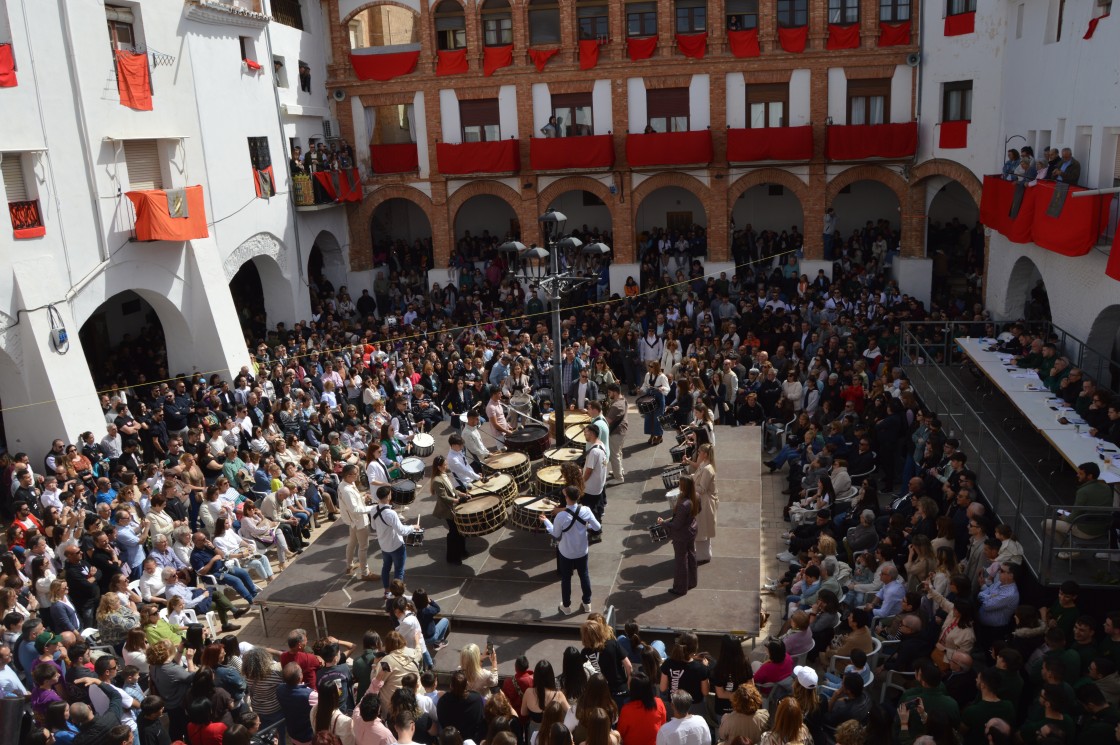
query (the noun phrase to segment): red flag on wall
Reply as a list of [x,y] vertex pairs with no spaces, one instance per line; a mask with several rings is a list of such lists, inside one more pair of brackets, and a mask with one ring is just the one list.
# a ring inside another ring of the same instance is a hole
[[967,136],[969,120],[959,120],[957,121],[948,121],[940,123],[939,142],[939,147],[943,149],[959,149],[967,147]]
[[945,16],[944,35],[949,36],[963,35],[974,33],[975,29],[975,12],[970,12]]
[[538,72],[542,72],[548,61],[558,53],[559,49],[547,49],[541,50],[533,49],[529,49],[528,54],[535,66]]
[[469,68],[466,49],[460,49],[458,50],[439,50],[437,54],[437,61],[436,76],[442,76],[456,74],[462,74],[468,72]]
[[791,53],[802,53],[806,49],[808,26],[802,26],[800,27],[782,27],[778,28],[780,45],[784,51]]
[[1106,269],[1106,274],[1115,280],[1120,281],[1120,225],[1117,225]]
[[727,32],[729,47],[734,57],[739,58],[747,58],[760,56],[760,48],[757,28],[753,29]]
[[153,109],[148,62],[147,54],[136,54],[128,51],[116,50],[115,54],[117,66],[118,89],[121,104],[132,109],[148,111]]
[[700,34],[677,35],[676,38],[678,48],[684,56],[699,59],[703,59],[706,51],[707,33],[698,33]]
[[858,24],[842,25],[830,24],[828,27],[828,36],[826,44],[826,48],[830,50],[853,49],[859,47],[860,41],[860,28]]
[[579,43],[579,69],[586,70],[596,67],[598,61],[600,49],[600,44],[598,40],[581,40]]
[[1107,14],[1091,19],[1087,30],[1083,38],[1083,39],[1088,40],[1092,38],[1100,21],[1106,18],[1111,14]]
[[511,65],[513,58],[513,48],[511,44],[506,46],[490,47],[484,47],[484,55],[483,68],[484,76],[490,76],[498,69]]
[[410,51],[387,53],[351,54],[350,59],[352,67],[359,80],[374,80],[384,82],[411,73],[415,70],[420,53],[419,49]]
[[0,87],[13,87],[17,86],[17,78],[15,69],[13,52],[11,44],[0,44]]
[[656,50],[658,38],[655,36],[652,37],[636,38],[627,38],[627,50],[628,56],[631,61],[636,61],[651,58]]
[[880,34],[878,42],[878,47],[886,47],[904,45],[910,44],[911,28],[910,20],[896,24],[884,23],[880,23]]

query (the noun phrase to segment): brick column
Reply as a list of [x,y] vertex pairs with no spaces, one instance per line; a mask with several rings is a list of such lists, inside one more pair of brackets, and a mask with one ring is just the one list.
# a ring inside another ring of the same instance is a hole
[[468,53],[467,57],[470,72],[481,72],[484,41],[480,8],[481,3],[474,0],[463,0],[465,19],[465,27]]
[[726,163],[727,121],[726,86],[727,73],[721,71],[717,72],[713,71],[709,76],[709,91],[710,127],[713,143],[713,164],[721,164]]
[[[523,173],[527,174],[531,173],[530,166],[530,141],[535,132],[533,116],[533,110],[532,87],[533,81],[522,76],[516,82],[516,90],[519,150]],[[525,178],[522,183],[528,182],[529,178]]]
[[828,13],[827,2],[810,2],[808,24],[809,22],[807,50],[824,50],[828,32]]
[[550,64],[565,63],[578,64],[579,56],[578,31],[575,21],[575,11],[574,2],[570,5],[560,4],[560,51]]
[[520,67],[526,64],[525,50],[529,47],[529,12],[527,3],[510,3],[513,28],[512,30],[513,58],[513,66]]
[[[435,52],[436,46],[434,38],[434,26],[429,2],[421,2],[420,7],[419,19],[420,29],[420,57],[417,64],[417,70],[422,71],[430,70],[435,71]],[[337,0],[330,0],[336,3]]]
[[[372,242],[370,231],[372,208],[368,206],[370,202],[365,200],[354,208],[347,208],[347,217],[349,233],[349,245],[347,252],[350,270],[356,272],[373,269]],[[445,256],[445,265],[447,260]]]
[[443,141],[441,105],[438,87],[433,87],[424,92],[425,123],[424,121],[428,146],[429,164],[429,179],[434,181],[443,179],[438,169],[437,144]]
[[924,184],[910,186],[907,190],[907,199],[900,203],[901,251],[901,256],[905,258],[923,257],[925,253],[926,221],[924,191]]
[[635,218],[636,206],[632,200],[632,186],[631,171],[616,171],[615,183],[618,189],[618,194],[614,196],[617,201],[612,212],[612,231],[614,238],[614,261],[618,263],[632,263],[636,262]]
[[709,15],[707,24],[708,32],[708,53],[712,55],[723,55],[726,50],[726,22],[725,0],[710,0],[708,8]]
[[776,5],[772,2],[760,2],[758,10],[758,25],[760,50],[764,54],[774,51],[778,46]]
[[673,0],[657,0],[658,48],[658,57],[672,57],[676,48],[675,31],[675,12]]
[[865,49],[876,49],[879,33],[879,15],[880,9],[878,0],[860,0],[860,28],[861,46]]
[[708,238],[708,260],[721,262],[730,260],[730,243],[729,226],[731,205],[728,200],[728,169],[725,164],[710,168],[711,179],[709,204],[705,205],[708,222],[707,234]]
[[810,88],[811,92],[810,121],[813,127],[814,145],[813,159],[810,164],[810,176],[808,184],[808,196],[803,206],[803,215],[805,242],[804,252],[806,259],[816,260],[823,259],[823,247],[821,238],[823,231],[823,216],[826,205],[827,176],[825,170],[824,150],[827,131],[828,67],[818,67],[811,70]]
[[431,181],[431,192],[433,207],[432,211],[431,224],[434,257],[433,268],[448,268],[450,253],[455,241],[452,221],[448,211],[447,196],[447,185],[445,180],[441,179]]
[[626,6],[624,0],[611,0],[608,4],[608,23],[610,43],[608,47],[608,59],[612,61],[618,61],[626,59],[626,41],[627,37],[626,14]]

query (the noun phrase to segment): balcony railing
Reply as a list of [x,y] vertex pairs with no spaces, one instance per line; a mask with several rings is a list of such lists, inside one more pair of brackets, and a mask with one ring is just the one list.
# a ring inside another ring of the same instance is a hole
[[468,175],[478,173],[514,173],[520,170],[519,140],[514,139],[496,141],[463,143],[459,144],[438,143],[436,149],[439,168],[442,173],[450,175]]
[[551,138],[535,138],[530,141],[530,165],[533,170],[542,171],[549,171],[575,169],[604,169],[612,167],[614,163],[614,151],[613,136],[609,134],[586,136]]
[[814,147],[812,126],[738,129],[728,129],[727,158],[731,163],[768,161],[789,162],[811,160]]
[[918,132],[917,121],[903,123],[851,125],[829,125],[827,133],[826,156],[829,160],[840,161],[875,159],[899,159],[912,157],[917,151]]
[[709,164],[713,158],[713,147],[710,129],[696,131],[632,134],[627,135],[626,149],[628,163],[633,167],[668,165],[676,165]]

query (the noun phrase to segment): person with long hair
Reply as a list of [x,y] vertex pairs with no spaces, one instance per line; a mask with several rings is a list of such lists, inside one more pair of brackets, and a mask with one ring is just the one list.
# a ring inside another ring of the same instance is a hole
[[241,672],[246,682],[248,692],[252,699],[252,708],[260,717],[262,727],[266,728],[284,720],[284,713],[277,696],[277,687],[283,682],[274,664],[272,656],[261,647],[254,647],[247,650],[242,657]]
[[801,708],[796,699],[790,695],[781,700],[777,708],[770,731],[763,733],[760,741],[761,745],[808,745],[813,742],[808,730],[804,723]]
[[699,505],[696,542],[695,540],[697,566],[709,563],[712,558],[711,543],[716,534],[716,526],[719,500],[716,483],[716,467],[714,445],[709,442],[698,445],[695,460],[686,458],[685,462],[689,465],[692,478],[695,487],[696,499]]
[[744,684],[753,681],[753,669],[744,652],[741,641],[728,633],[721,638],[718,658],[715,665],[712,669],[711,680],[716,695],[715,710],[717,717],[731,711],[734,693]]
[[538,730],[533,732],[530,738],[531,745],[572,745],[571,735],[568,729],[563,723],[569,709],[565,703],[558,701],[553,701],[545,706]]
[[628,694],[627,681],[632,671],[632,664],[606,624],[589,619],[581,625],[580,634],[583,645],[582,653],[591,665],[605,678],[616,706],[620,707],[625,703]]
[[577,701],[573,702],[565,718],[564,723],[572,733],[573,739],[577,742],[582,742],[586,735],[588,723],[587,719],[591,711],[596,708],[601,708],[606,711],[612,724],[617,718],[618,710],[610,693],[608,682],[599,672],[589,676],[587,683]]
[[448,564],[459,565],[469,556],[466,545],[466,539],[459,530],[454,518],[454,507],[470,499],[468,492],[458,486],[452,478],[444,455],[436,455],[432,463],[432,479],[430,483],[430,492],[435,499],[434,516],[445,521],[448,527],[448,534],[446,544],[446,560]]
[[752,682],[748,681],[736,687],[730,698],[730,710],[723,714],[720,720],[718,734],[720,742],[727,742],[739,737],[745,738],[752,743],[759,742],[769,723],[769,712],[763,705],[762,694]]
[[463,670],[457,670],[452,673],[448,691],[439,697],[436,707],[436,718],[444,728],[453,727],[466,738],[479,743],[485,736],[484,699],[478,692],[469,688],[468,678]]
[[121,604],[120,596],[115,592],[108,592],[102,596],[96,614],[97,625],[101,641],[114,647],[119,650],[126,638],[128,631],[140,625],[140,619],[137,612]]
[[667,659],[660,668],[660,693],[668,699],[679,689],[686,691],[698,707],[704,707],[704,702],[710,690],[711,684],[708,668],[700,658],[699,639],[695,633],[683,632],[677,637]]
[[[680,478],[679,492],[669,524],[669,531],[674,551],[674,584],[669,590],[672,595],[682,596],[697,585],[696,539],[698,528],[697,518],[701,510],[700,502],[697,498],[694,478],[685,475]],[[664,518],[658,517],[658,523],[666,522]]]
[[[661,370],[660,362],[656,360],[650,360],[647,365],[647,373],[639,390],[644,395],[653,395],[655,406],[651,413],[645,415],[645,434],[650,436],[646,444],[657,445],[662,442],[664,431],[660,422],[660,417],[665,411],[665,398],[668,394],[670,386],[668,378]],[[647,341],[643,339],[641,344],[646,345]],[[659,339],[656,344],[660,346]]]
[[637,670],[631,676],[629,682],[629,699],[619,711],[617,729],[625,745],[655,745],[658,732],[666,720],[666,710],[663,700],[655,694],[653,683],[643,670]]
[[563,651],[561,677],[560,682],[562,691],[569,703],[574,702],[579,698],[586,684],[588,676],[585,666],[585,659],[580,651],[573,646],[569,646]]
[[355,745],[352,722],[351,718],[339,709],[343,696],[341,679],[331,679],[318,688],[318,699],[311,707],[310,715],[314,731],[318,733],[328,732],[337,736],[341,741],[343,745]]
[[613,728],[609,712],[600,707],[594,707],[588,711],[582,723],[584,737],[579,740],[579,745],[622,745],[620,733]]
[[473,643],[469,643],[460,650],[460,669],[466,674],[469,689],[484,695],[488,695],[491,689],[498,685],[498,663],[496,653],[492,649],[486,657],[490,663],[489,671],[483,669],[481,662],[483,658],[479,646]]

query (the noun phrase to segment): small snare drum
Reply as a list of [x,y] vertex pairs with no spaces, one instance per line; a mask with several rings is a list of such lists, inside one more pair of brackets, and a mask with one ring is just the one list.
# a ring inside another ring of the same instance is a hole
[[421,480],[425,471],[425,464],[419,457],[407,457],[402,460],[400,467],[405,479],[408,479],[417,482]]
[[435,443],[433,436],[427,433],[418,433],[413,436],[412,442],[413,450],[413,455],[419,458],[424,458],[430,456],[434,453]]
[[676,465],[665,468],[661,475],[664,487],[668,490],[679,487],[680,477],[686,472],[686,466],[680,465]]
[[653,542],[661,542],[667,540],[669,537],[669,527],[668,523],[655,523],[649,526],[648,531]]
[[392,493],[392,503],[399,505],[407,505],[415,502],[416,492],[416,483],[408,479],[404,479],[393,482],[390,486]]
[[423,546],[424,540],[424,528],[415,527],[408,535],[404,536],[403,541],[406,546],[415,547]]

